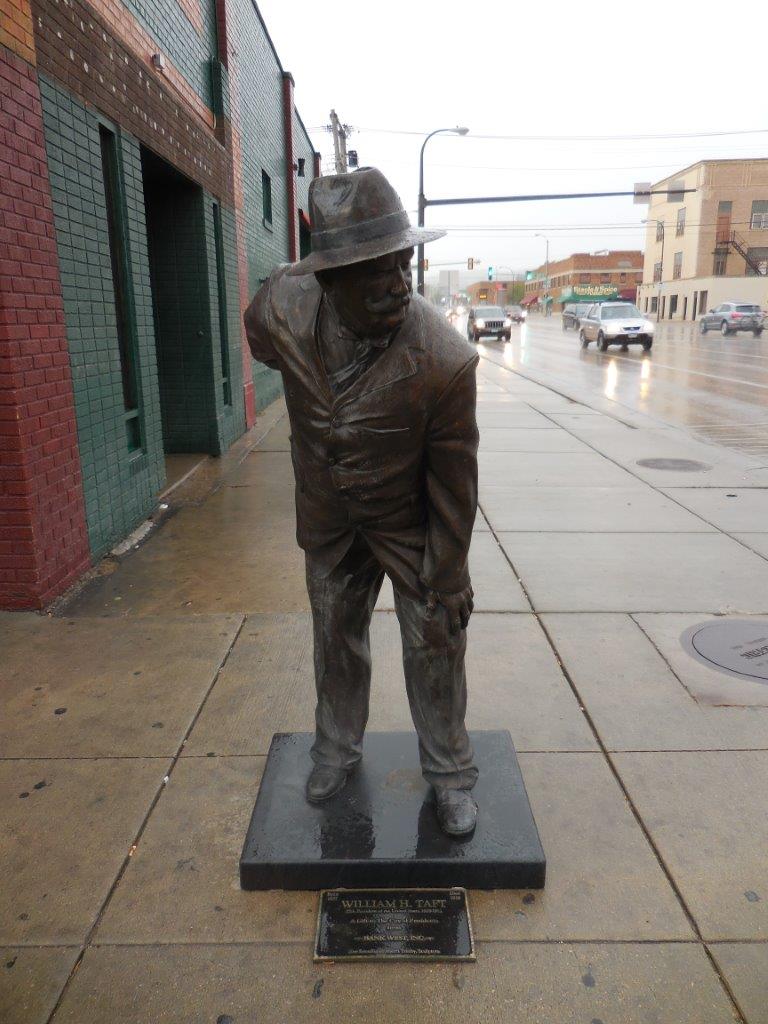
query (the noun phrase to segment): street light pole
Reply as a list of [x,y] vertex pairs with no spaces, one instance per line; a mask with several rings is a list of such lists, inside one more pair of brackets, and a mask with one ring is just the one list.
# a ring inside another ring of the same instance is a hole
[[[451,133],[465,136],[470,129],[463,127],[438,129],[428,134],[425,138],[420,150],[419,167],[418,223],[418,227],[424,227],[424,220],[426,205],[426,198],[424,192],[424,152],[427,142],[435,135],[443,133]],[[421,243],[417,248],[417,290],[420,295],[424,295],[424,247]]]

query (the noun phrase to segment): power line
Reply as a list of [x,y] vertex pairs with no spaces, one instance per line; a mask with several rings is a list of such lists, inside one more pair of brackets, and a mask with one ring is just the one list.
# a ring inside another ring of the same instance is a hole
[[[532,141],[575,142],[618,141],[702,138],[732,136],[764,134],[768,133],[768,128],[761,129],[731,130],[685,133],[637,134],[623,135],[587,135],[579,136],[557,135],[499,135],[471,133],[467,138],[503,141]],[[355,127],[353,130],[359,133],[369,133],[414,136],[424,137],[427,132],[410,130],[378,128]],[[327,126],[317,126],[308,130],[322,130]]]

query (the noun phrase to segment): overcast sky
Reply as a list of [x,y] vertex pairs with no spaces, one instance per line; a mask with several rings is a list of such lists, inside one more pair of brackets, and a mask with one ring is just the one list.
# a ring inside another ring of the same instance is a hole
[[[425,192],[428,198],[631,189],[636,181],[657,180],[702,158],[768,156],[768,102],[765,89],[765,14],[754,0],[718,2],[712,13],[694,0],[652,0],[632,6],[586,0],[582,2],[513,3],[490,0],[478,4],[415,0],[293,0],[259,0],[259,6],[285,69],[294,73],[297,106],[329,173],[333,171],[333,139],[325,130],[331,107],[354,131],[347,146],[358,151],[361,165],[376,165],[391,179],[416,223],[419,148],[425,134],[439,127],[468,126],[469,136],[435,136],[425,150]],[[523,270],[543,263],[548,236],[550,262],[576,251],[643,247],[645,209],[626,198],[427,208],[426,224],[450,229],[447,237],[426,247],[430,265],[465,262],[470,255],[496,267]],[[671,135],[678,138],[626,138]]]

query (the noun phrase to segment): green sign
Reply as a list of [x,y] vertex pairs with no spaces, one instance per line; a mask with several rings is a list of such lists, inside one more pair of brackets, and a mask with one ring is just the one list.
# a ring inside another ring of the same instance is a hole
[[608,284],[597,284],[593,285],[575,285],[563,290],[560,297],[560,302],[568,302],[599,301],[610,300],[618,298],[618,290],[615,286]]

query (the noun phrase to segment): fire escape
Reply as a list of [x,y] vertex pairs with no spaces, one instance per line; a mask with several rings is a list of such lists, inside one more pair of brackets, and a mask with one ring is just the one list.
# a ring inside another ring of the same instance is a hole
[[768,266],[765,261],[759,261],[750,256],[746,240],[731,229],[722,229],[717,231],[715,255],[726,253],[731,250],[737,252],[743,259],[748,267],[758,276],[766,276],[768,272]]

